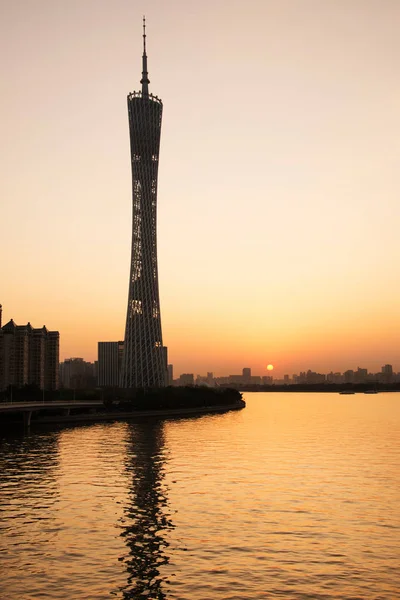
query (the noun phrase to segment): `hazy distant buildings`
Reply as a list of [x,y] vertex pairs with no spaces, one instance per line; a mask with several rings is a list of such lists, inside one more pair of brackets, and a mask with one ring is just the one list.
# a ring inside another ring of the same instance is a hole
[[211,387],[215,386],[215,382],[213,372],[207,372],[207,374],[205,375],[197,375],[195,383],[197,385],[205,385]]
[[167,381],[167,363],[166,348],[163,347],[159,296],[156,231],[158,166],[163,102],[148,91],[149,83],[147,65],[145,23],[144,23],[141,91],[128,94],[128,100],[133,200],[132,243],[128,301],[123,356],[120,383],[124,388],[165,386]]
[[119,385],[124,343],[121,341],[115,342],[111,341],[109,342],[98,342],[98,362],[97,369],[98,385],[101,387],[118,387]]
[[344,379],[345,383],[353,383],[354,381],[354,370],[351,370],[351,369],[344,372]]
[[357,383],[363,383],[367,382],[368,378],[368,369],[366,369],[358,367],[356,372],[354,374],[354,382]]
[[231,384],[237,384],[241,385],[243,382],[243,375],[239,374],[230,374],[228,378],[228,382]]
[[307,372],[302,372],[297,376],[293,375],[293,383],[302,384],[315,384],[324,383],[326,380],[326,375],[315,372],[309,369]]
[[251,381],[251,368],[243,368],[242,373],[242,383],[245,384],[249,384]]
[[215,385],[220,386],[230,385],[229,384],[229,377],[227,376],[222,376],[220,377],[215,377],[214,380]]
[[40,328],[33,328],[30,323],[23,325],[16,325],[12,319],[7,324],[0,328],[0,390],[12,386],[21,387],[28,384],[35,385],[41,389],[50,390],[57,390],[59,383],[59,331],[50,331],[44,326]]
[[381,380],[385,383],[391,383],[393,379],[393,369],[392,365],[388,364],[385,365],[381,367]]
[[326,375],[326,381],[329,383],[339,384],[343,383],[344,379],[344,376],[339,372],[332,372],[332,371]]
[[[241,374],[232,374],[228,376],[224,376],[214,377],[213,372],[208,372],[207,375],[197,375],[194,384],[199,385],[231,386],[241,390],[246,390],[259,389],[259,386],[302,386],[319,385],[326,386],[326,390],[335,391],[328,386],[332,384],[337,385],[348,384],[357,386],[368,385],[370,389],[374,389],[377,383],[389,385],[400,383],[400,373],[393,373],[393,365],[387,364],[381,367],[381,372],[377,373],[369,373],[368,369],[358,367],[356,371],[352,369],[346,370],[344,373],[331,371],[326,374],[313,371],[309,369],[298,374],[285,374],[282,379],[274,378],[270,375],[259,376],[251,374],[251,370],[249,367],[243,368]],[[193,385],[193,374],[182,374],[179,378],[174,381],[174,385]]]
[[306,382],[310,384],[317,384],[324,383],[326,380],[326,375],[321,373],[315,372],[308,370],[306,376]]
[[190,373],[183,373],[185,374],[181,374],[178,381],[178,385],[182,386],[193,385],[194,385],[194,374]]

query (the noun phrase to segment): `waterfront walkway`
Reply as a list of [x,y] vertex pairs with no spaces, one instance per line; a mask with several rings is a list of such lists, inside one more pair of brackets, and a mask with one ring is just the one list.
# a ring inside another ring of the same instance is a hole
[[103,402],[99,400],[85,401],[81,401],[62,401],[34,402],[12,402],[0,403],[0,413],[15,412],[22,412],[40,410],[52,410],[60,408],[61,409],[87,407],[95,407],[103,405]]
[[31,422],[32,412],[61,410],[64,417],[69,416],[71,409],[80,408],[95,408],[103,406],[103,402],[99,400],[85,401],[77,401],[59,401],[37,402],[14,402],[0,403],[0,420],[2,414],[7,414],[14,413],[22,415],[24,424],[25,426],[29,426]]

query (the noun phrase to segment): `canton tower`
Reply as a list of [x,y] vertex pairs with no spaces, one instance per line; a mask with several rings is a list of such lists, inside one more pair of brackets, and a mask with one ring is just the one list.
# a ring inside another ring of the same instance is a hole
[[148,91],[149,82],[147,68],[145,18],[143,20],[142,91],[130,93],[127,98],[128,108],[131,157],[133,211],[132,212],[132,240],[129,288],[124,347],[120,383],[122,388],[153,387],[162,387],[166,385],[167,377],[167,349],[163,347],[159,295],[158,276],[156,222],[157,212],[157,184],[162,112],[162,101]]

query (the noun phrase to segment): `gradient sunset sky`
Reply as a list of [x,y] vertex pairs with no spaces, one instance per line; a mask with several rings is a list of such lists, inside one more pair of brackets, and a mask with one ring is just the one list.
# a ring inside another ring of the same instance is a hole
[[146,14],[150,91],[162,98],[164,105],[158,193],[158,250],[163,337],[175,372],[230,374],[251,366],[254,374],[265,375],[268,362],[274,364],[276,377],[310,368],[322,372],[361,367],[377,372],[387,362],[400,371],[400,120],[399,37],[400,7],[399,0],[155,0],[151,1],[115,0],[4,0],[0,2],[1,92],[1,168],[0,300],[4,318],[61,331],[60,359],[73,356],[97,360],[97,341],[123,340],[129,279],[131,232],[131,173],[126,95],[141,88],[142,14]]

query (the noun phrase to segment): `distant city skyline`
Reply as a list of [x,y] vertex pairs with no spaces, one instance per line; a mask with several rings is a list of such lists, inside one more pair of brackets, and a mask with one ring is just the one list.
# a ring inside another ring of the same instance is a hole
[[0,241],[0,297],[7,322],[44,324],[60,333],[60,359],[75,355],[95,361],[98,340],[123,340],[126,311],[126,280],[129,267],[131,222],[126,212],[132,197],[125,97],[140,72],[142,14],[147,14],[152,78],[165,103],[159,177],[158,236],[159,270],[163,332],[176,373],[236,373],[246,364],[260,375],[271,362],[276,377],[311,369],[317,372],[342,371],[357,364],[377,373],[385,363],[400,365],[400,239],[398,234],[400,182],[398,166],[400,121],[398,65],[400,4],[392,0],[357,0],[316,2],[312,0],[250,0],[246,3],[206,0],[195,7],[180,0],[144,2],[140,7],[126,0],[111,4],[89,1],[67,4],[44,0],[39,3],[13,2],[4,7],[0,24],[0,45],[3,61],[0,159],[4,168],[0,188],[5,225]]
[[[194,382],[198,379],[206,380],[209,384],[212,379],[238,379],[244,378],[245,383],[251,383],[251,379],[257,378],[278,381],[296,382],[306,380],[316,383],[321,381],[317,378],[322,375],[328,381],[340,383],[347,381],[361,382],[365,380],[373,380],[374,377],[382,375],[389,377],[400,378],[400,366],[398,372],[396,365],[386,363],[376,370],[370,370],[366,367],[355,367],[349,366],[342,371],[329,369],[325,372],[316,371],[309,367],[297,373],[278,373],[274,369],[257,372],[250,367],[244,367],[238,368],[236,374],[216,372],[210,368],[205,372],[201,373],[192,369],[182,372],[176,371],[174,364],[168,364],[168,385],[182,378],[187,383]],[[92,365],[98,375],[98,385],[111,385],[111,379],[106,379],[100,373],[101,369],[107,368],[116,369],[113,381],[117,381],[120,365],[120,358],[118,362],[112,356],[113,352],[121,358],[123,342],[108,342],[98,342],[98,361],[86,363],[82,357],[68,357],[61,364],[74,362],[79,366]],[[108,367],[101,367],[102,363]]]
[[[393,384],[393,389],[397,389],[400,383],[400,374],[389,364],[383,365],[378,373],[370,373],[366,368],[349,369],[342,373],[338,372],[318,373],[310,369],[296,374],[285,374],[281,377],[273,377],[271,373],[267,374],[255,374],[250,367],[244,367],[240,373],[227,375],[215,374],[212,370],[202,374],[190,372],[180,373],[174,378],[173,365],[168,364],[168,386],[198,386],[219,387],[236,387],[250,390],[255,386],[277,386],[279,392],[283,386],[322,386],[332,390],[331,385],[342,386],[363,386],[367,385],[369,390],[376,390],[378,386]],[[82,390],[97,388],[113,388],[118,387],[121,350],[122,342],[99,342],[99,360],[94,363],[85,362],[82,358],[70,358],[60,363],[60,388],[74,389],[74,394]]]
[[[324,380],[338,383],[345,382],[363,382],[375,377],[384,375],[388,380],[392,377],[400,377],[400,372],[397,372],[393,365],[387,363],[381,367],[378,371],[371,371],[364,367],[348,368],[343,371],[335,371],[331,369],[326,372],[320,372],[314,371],[310,368],[304,370],[297,373],[286,373],[278,375],[272,371],[259,372],[255,373],[252,368],[246,367],[241,369],[236,375],[224,373],[224,374],[207,371],[207,373],[199,373],[193,370],[177,374],[176,380],[183,378],[187,383],[193,380],[193,384],[198,379],[210,381],[212,379],[231,379],[231,382],[255,383],[254,378],[277,381],[296,383],[307,380],[311,383],[319,383]],[[168,365],[173,369],[175,365]],[[324,377],[321,380],[320,376]]]

